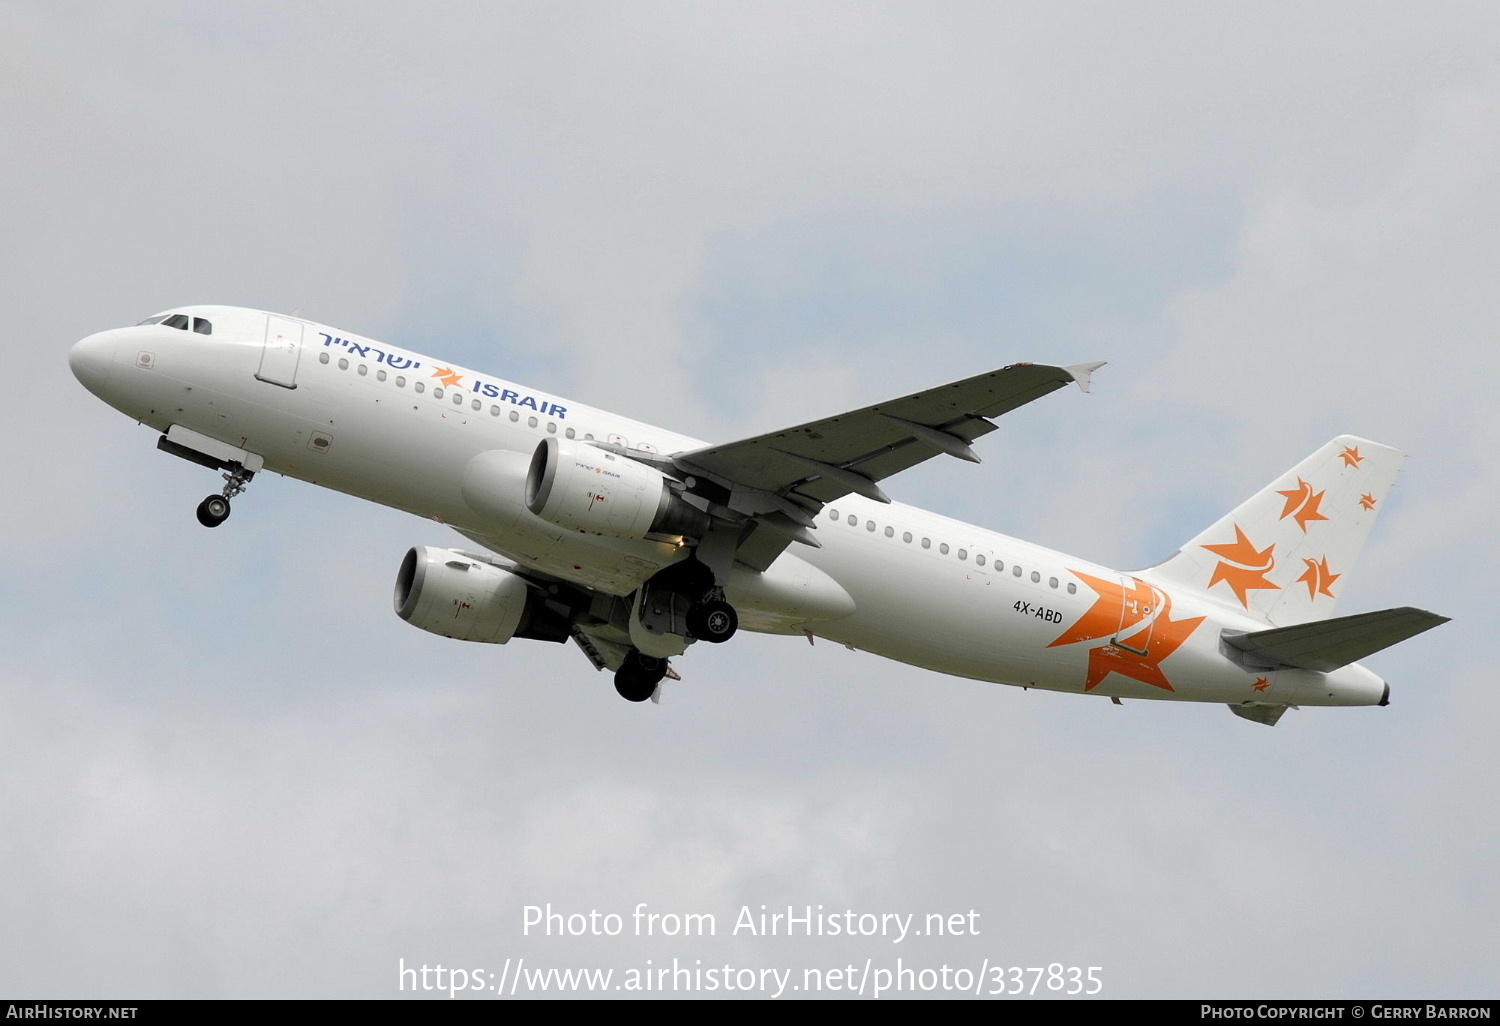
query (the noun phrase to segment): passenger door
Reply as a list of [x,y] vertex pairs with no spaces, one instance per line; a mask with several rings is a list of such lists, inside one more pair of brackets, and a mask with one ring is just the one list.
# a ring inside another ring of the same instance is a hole
[[274,315],[268,315],[266,331],[260,365],[255,377],[259,380],[290,389],[296,388],[296,374],[299,361],[304,324]]

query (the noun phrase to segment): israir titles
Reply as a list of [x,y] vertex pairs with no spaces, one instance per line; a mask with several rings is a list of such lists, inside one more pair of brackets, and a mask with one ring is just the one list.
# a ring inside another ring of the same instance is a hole
[[[550,400],[523,393],[500,384],[488,382],[466,372],[460,374],[446,368],[440,368],[434,375],[451,388],[459,388],[520,407],[536,410],[540,414],[561,420],[566,418],[567,408]],[[394,352],[370,342],[334,336],[320,331],[324,347],[340,346],[351,355],[399,370],[414,370],[423,367],[421,358],[406,352]],[[474,378],[467,384],[462,383],[465,376]]]

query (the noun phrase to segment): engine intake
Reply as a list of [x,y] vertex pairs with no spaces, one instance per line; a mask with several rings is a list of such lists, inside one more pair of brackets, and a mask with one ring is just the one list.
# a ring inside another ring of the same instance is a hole
[[533,514],[556,525],[584,533],[641,540],[650,535],[681,535],[700,539],[707,532],[710,516],[686,502],[665,475],[644,463],[585,444],[548,437],[539,444],[533,456],[526,482],[526,504]]
[[516,574],[455,551],[420,546],[409,549],[400,566],[394,592],[394,609],[404,621],[429,632],[458,640],[503,644],[516,637],[565,642],[570,626],[566,617],[553,610]]

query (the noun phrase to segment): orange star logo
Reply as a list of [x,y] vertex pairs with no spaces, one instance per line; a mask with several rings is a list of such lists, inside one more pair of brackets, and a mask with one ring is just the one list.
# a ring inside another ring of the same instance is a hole
[[1270,685],[1267,677],[1258,677],[1252,684],[1253,689],[1258,692],[1262,692],[1268,689]]
[[1290,515],[1306,534],[1308,521],[1320,520],[1325,521],[1330,519],[1319,511],[1320,504],[1326,492],[1313,492],[1312,485],[1299,477],[1297,488],[1277,492],[1286,498],[1286,504],[1279,519],[1285,519]]
[[1338,454],[1344,461],[1347,467],[1356,467],[1366,458],[1361,456],[1357,447],[1346,447]]
[[1071,571],[1100,596],[1084,615],[1047,647],[1054,647],[1114,635],[1136,625],[1150,615],[1155,598],[1153,588],[1136,578],[1131,578],[1133,585],[1127,589],[1122,583],[1099,578],[1076,571]]
[[431,376],[438,379],[444,384],[450,387],[458,387],[462,380],[462,375],[455,373],[451,368],[441,367],[435,368]]
[[1223,557],[1214,570],[1209,582],[1209,588],[1222,581],[1228,585],[1245,608],[1249,607],[1248,592],[1255,590],[1279,590],[1280,586],[1267,580],[1265,575],[1274,568],[1274,544],[1262,551],[1258,551],[1239,526],[1235,524],[1236,540],[1232,543],[1202,546],[1205,550]]
[[1367,510],[1374,510],[1378,500],[1375,499],[1372,494],[1363,494],[1359,500],[1361,507]]
[[1335,597],[1329,589],[1332,583],[1343,575],[1331,573],[1326,556],[1317,561],[1307,558],[1302,559],[1307,568],[1305,572],[1297,581],[1308,585],[1310,599],[1315,599],[1319,593],[1331,598]]
[[1088,611],[1051,643],[1050,647],[1109,637],[1109,642],[1090,649],[1084,691],[1092,690],[1110,673],[1117,673],[1168,691],[1174,690],[1160,668],[1160,663],[1179,648],[1205,618],[1201,616],[1172,621],[1170,598],[1142,580],[1132,577],[1128,581],[1103,579],[1072,571],[1099,595]]
[[1155,621],[1133,637],[1121,639],[1090,649],[1084,692],[1092,690],[1111,672],[1169,691],[1175,691],[1160,667],[1161,662],[1177,650],[1206,618],[1202,616],[1170,620],[1170,598]]

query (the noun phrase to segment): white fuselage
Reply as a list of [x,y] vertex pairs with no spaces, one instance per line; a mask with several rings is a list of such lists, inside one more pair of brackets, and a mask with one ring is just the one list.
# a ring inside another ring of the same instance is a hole
[[[574,533],[535,517],[516,494],[513,516],[476,512],[462,491],[465,468],[481,453],[504,451],[526,460],[547,436],[609,442],[646,453],[671,454],[702,446],[694,439],[315,323],[231,307],[192,307],[179,312],[212,321],[211,335],[157,324],[108,330],[77,343],[71,361],[81,381],[109,404],[160,431],[177,426],[259,456],[270,470],[441,522],[525,567],[612,595],[628,595],[656,570],[684,556],[682,545]],[[1221,632],[1262,630],[1266,624],[1199,593],[1171,593],[1152,582],[1151,570],[1126,574],[906,505],[881,503],[850,495],[830,503],[817,517],[819,548],[793,544],[764,575],[737,564],[727,592],[746,629],[821,637],[943,673],[1012,685],[1123,697],[1295,705],[1369,705],[1381,702],[1384,684],[1356,664],[1327,674],[1291,669],[1250,673],[1221,652]],[[268,319],[302,332],[279,352],[267,343]],[[1107,601],[1117,601],[1121,623],[1139,647],[1119,648]]]

